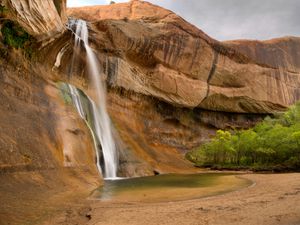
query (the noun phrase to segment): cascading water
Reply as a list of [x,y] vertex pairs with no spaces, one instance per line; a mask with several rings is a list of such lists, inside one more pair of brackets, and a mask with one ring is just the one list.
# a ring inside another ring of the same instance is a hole
[[[91,79],[90,86],[93,90],[95,94],[95,102],[91,101],[92,108],[93,114],[94,128],[95,132],[94,133],[100,141],[102,147],[102,151],[104,160],[104,169],[103,174],[105,178],[112,179],[117,177],[117,171],[118,159],[116,150],[116,146],[112,135],[111,122],[106,109],[106,89],[105,85],[100,77],[101,74],[98,66],[98,62],[96,56],[93,51],[89,45],[88,38],[88,28],[86,22],[82,20],[72,20],[68,26],[72,29],[75,25],[75,43],[74,50],[75,54],[79,52],[81,46],[80,43],[82,42],[85,48],[87,57],[87,65],[89,74]],[[71,87],[70,89],[74,103],[80,115],[84,118],[84,113],[80,102],[80,98],[78,98],[78,93]],[[97,154],[97,160],[99,165],[99,154]],[[71,63],[74,64],[74,57]]]
[[[87,118],[87,113],[83,106],[82,105],[80,95],[76,87],[72,86],[73,85],[68,84],[73,103],[75,106],[80,116],[86,123],[92,135],[93,140],[94,144],[94,147],[96,151],[96,163],[99,173],[103,174],[102,173],[102,169],[101,169],[99,152],[97,140],[101,141],[99,139],[98,137],[98,140],[92,127],[91,127]],[[93,116],[92,121],[96,121],[94,113]],[[90,98],[89,100],[91,101]]]

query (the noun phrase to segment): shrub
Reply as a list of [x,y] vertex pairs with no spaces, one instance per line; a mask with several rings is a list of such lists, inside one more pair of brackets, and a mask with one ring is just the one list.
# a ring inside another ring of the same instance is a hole
[[30,35],[21,27],[17,24],[12,21],[8,20],[3,23],[1,30],[2,36],[3,34],[3,40],[4,44],[10,47],[17,49],[21,49],[25,50],[26,55],[30,57],[32,57],[31,56],[33,52],[33,43],[35,42],[34,38]]
[[298,103],[289,109],[286,113],[279,115],[275,118],[266,117],[265,120],[258,124],[252,129],[228,132],[228,131],[218,130],[215,137],[211,141],[188,153],[187,158],[198,165],[210,165],[215,168],[222,168],[237,167],[244,168],[245,166],[254,170],[265,169],[273,170],[272,167],[277,169],[288,168],[299,169],[300,163],[300,104]]

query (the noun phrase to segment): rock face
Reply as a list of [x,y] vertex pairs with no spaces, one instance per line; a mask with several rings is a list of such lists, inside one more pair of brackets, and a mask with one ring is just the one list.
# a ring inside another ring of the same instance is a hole
[[[86,20],[90,22],[91,44],[97,53],[109,86],[109,107],[111,115],[118,128],[121,138],[126,141],[127,153],[131,149],[136,155],[148,162],[157,170],[161,169],[155,162],[164,157],[158,154],[167,154],[166,158],[173,159],[176,151],[184,152],[198,146],[210,138],[217,128],[246,128],[252,126],[267,114],[283,110],[289,105],[299,100],[299,71],[291,69],[293,64],[296,68],[298,63],[297,58],[298,51],[297,47],[300,43],[300,38],[293,38],[291,43],[288,38],[279,39],[281,43],[269,46],[266,42],[261,42],[259,49],[264,53],[258,54],[258,49],[253,49],[252,45],[242,42],[219,42],[209,37],[203,32],[171,12],[146,2],[138,1],[133,1],[129,3],[68,9],[69,16]],[[273,51],[278,52],[282,51],[286,48],[285,55],[278,64],[272,58],[281,56],[274,56]],[[77,73],[73,74],[71,80],[84,89],[77,81],[84,78],[80,69]],[[67,65],[68,52],[63,59],[63,65]],[[62,67],[59,72],[65,73],[67,69]],[[164,165],[171,165],[165,159]],[[252,49],[247,52],[244,48]],[[176,161],[175,165],[181,165]]]
[[43,76],[47,77],[42,68],[35,67],[29,63],[19,51],[12,50],[8,56],[0,58],[0,111],[1,115],[0,120],[0,202],[0,224],[18,224],[31,223],[44,217],[43,212],[47,211],[53,213],[56,207],[62,208],[66,201],[73,201],[71,197],[77,189],[79,196],[90,191],[100,184],[100,178],[95,165],[95,157],[92,140],[89,131],[70,103],[66,105],[57,84],[49,80],[45,80]]
[[7,17],[12,20],[17,22],[30,34],[39,40],[43,40],[51,38],[62,33],[65,29],[65,23],[67,19],[66,12],[66,0],[29,0],[31,1],[23,0],[2,0],[0,4],[4,6],[8,13]]
[[[57,214],[57,209],[62,210],[67,209],[69,204],[76,204],[76,199],[85,198],[94,189],[102,183],[101,178],[95,165],[95,155],[93,141],[89,131],[70,102],[67,104],[59,87],[51,78],[50,72],[45,70],[42,64],[36,65],[39,56],[36,54],[29,59],[27,50],[16,49],[8,46],[4,41],[5,35],[1,32],[0,39],[0,111],[1,115],[0,122],[0,224],[39,224],[48,217]],[[9,20],[19,23],[36,40],[34,52],[38,52],[37,48],[45,44],[53,38],[61,35],[65,30],[64,22],[66,17],[64,1],[12,1],[1,1],[0,28]],[[61,7],[61,14],[58,13],[57,7]],[[12,29],[8,30],[8,34],[13,33]],[[41,55],[43,59],[48,58]]]
[[286,37],[282,38],[278,38],[270,40],[264,41],[237,40],[224,42],[224,44],[229,46],[246,55],[254,60],[258,64],[259,64],[274,68],[281,68],[290,72],[299,73],[300,71],[300,59],[299,61],[300,53],[300,43],[298,37]]
[[[180,154],[198,146],[210,138],[217,128],[246,128],[252,126],[267,114],[282,110],[299,99],[299,71],[291,69],[293,64],[297,68],[297,58],[298,50],[291,50],[300,43],[300,38],[292,38],[292,45],[288,38],[280,39],[283,44],[275,44],[270,47],[262,41],[261,54],[249,44],[249,51],[243,50],[248,45],[241,42],[218,42],[170,11],[142,1],[132,1],[128,3],[68,9],[68,15],[72,18],[80,18],[88,21],[90,30],[90,44],[96,52],[109,88],[108,103],[110,114],[122,141],[122,171],[131,176],[156,171],[164,172],[188,167]],[[55,79],[62,80],[73,84],[89,94],[88,78],[86,74],[84,55],[81,62],[77,62],[77,69],[72,74],[68,74],[70,62],[73,52],[72,44],[68,44],[72,35],[68,32],[44,48],[41,54],[48,55],[51,62],[48,69],[52,68],[58,53],[64,48],[61,64],[52,74]],[[273,59],[271,48],[281,52],[285,45],[285,57],[279,65]],[[262,57],[269,60],[262,62]],[[251,54],[247,52],[255,52],[258,54]],[[128,165],[132,168],[127,171]]]
[[[300,60],[300,38],[291,37],[262,42],[256,41],[232,41],[223,43],[213,39],[172,12],[143,1],[132,1],[128,3],[68,9],[68,15],[73,18],[85,19],[89,22],[90,44],[98,56],[99,62],[108,86],[108,110],[113,122],[120,155],[120,165],[119,176],[136,176],[172,172],[193,172],[191,164],[184,159],[183,154],[206,141],[220,128],[249,128],[269,114],[283,110],[300,99]],[[32,58],[24,57],[24,51],[6,46],[1,35],[0,54],[0,113],[0,170],[0,202],[9,203],[12,208],[17,207],[20,211],[11,212],[4,203],[0,205],[0,224],[2,217],[18,224],[24,224],[24,219],[37,220],[26,205],[21,205],[14,194],[20,192],[24,186],[29,188],[22,196],[25,203],[31,199],[33,205],[47,205],[43,198],[66,200],[56,193],[80,189],[80,193],[84,193],[101,183],[95,164],[93,144],[89,131],[60,87],[60,82],[71,83],[92,97],[93,93],[89,86],[84,51],[71,74],[70,69],[73,53],[73,33],[64,26],[67,15],[65,1],[57,0],[6,0],[1,2],[9,11],[0,23],[9,19],[18,23],[37,40]],[[53,208],[57,207],[53,202],[48,206]]]
[[[199,107],[209,110],[242,113],[268,113],[281,110],[299,99],[299,71],[295,69],[299,63],[297,59],[297,49],[285,52],[284,58],[276,53],[284,51],[282,45],[290,49],[300,44],[300,38],[293,38],[290,42],[282,38],[282,44],[276,44],[269,48],[262,43],[265,47],[259,48],[261,52],[241,49],[252,49],[251,45],[247,47],[237,42],[233,44],[216,42],[199,30],[171,12],[153,5],[146,2],[133,1],[130,3],[106,6],[100,6],[69,9],[69,15],[91,21],[91,29],[94,33],[91,39],[98,51],[116,52],[114,55],[108,57],[108,69],[113,68],[113,70],[108,71],[112,85],[145,95],[152,96],[161,100],[180,107],[195,108]],[[275,56],[272,51],[267,51],[271,48],[276,49]],[[278,62],[273,57],[283,58]]]

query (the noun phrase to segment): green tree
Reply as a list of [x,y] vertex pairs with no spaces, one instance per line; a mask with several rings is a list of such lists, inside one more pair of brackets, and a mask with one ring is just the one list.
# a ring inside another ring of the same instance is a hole
[[300,131],[297,131],[293,133],[292,136],[292,137],[296,143],[297,147],[295,153],[296,153],[296,157],[298,157],[299,162],[300,160]]

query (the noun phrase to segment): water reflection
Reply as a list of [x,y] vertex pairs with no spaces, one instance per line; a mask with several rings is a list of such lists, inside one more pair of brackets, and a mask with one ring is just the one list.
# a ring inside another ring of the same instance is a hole
[[114,180],[105,180],[104,186],[94,191],[92,197],[103,201],[148,202],[175,201],[204,197],[224,193],[245,187],[251,184],[249,180],[242,179],[233,174],[207,173],[209,174],[196,174],[184,175],[174,174],[135,178]]

